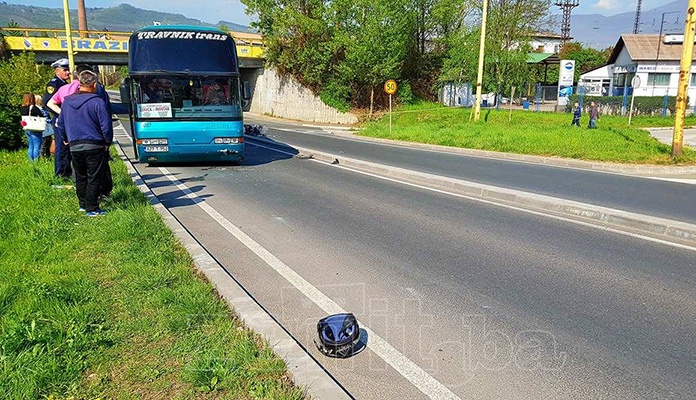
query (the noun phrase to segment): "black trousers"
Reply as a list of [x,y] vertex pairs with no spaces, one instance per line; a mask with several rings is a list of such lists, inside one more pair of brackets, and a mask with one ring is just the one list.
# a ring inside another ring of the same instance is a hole
[[69,147],[63,143],[64,139],[66,141],[68,140],[56,130],[55,137],[55,152],[54,156],[55,168],[55,175],[58,177],[69,178],[72,176],[71,161],[71,153]]
[[103,175],[101,185],[100,194],[106,196],[110,196],[111,192],[113,188],[113,180],[109,162],[111,159],[111,157],[108,149],[106,149],[104,153],[104,158],[105,158],[104,162]]
[[103,149],[97,149],[93,150],[79,151],[72,152],[72,160],[75,176],[75,186],[77,194],[79,206],[88,212],[95,211],[99,207],[98,200],[104,175],[104,167],[107,161]]
[[40,156],[43,157],[48,158],[51,156],[50,149],[51,144],[53,141],[53,136],[47,136],[42,138],[42,141],[40,149]]

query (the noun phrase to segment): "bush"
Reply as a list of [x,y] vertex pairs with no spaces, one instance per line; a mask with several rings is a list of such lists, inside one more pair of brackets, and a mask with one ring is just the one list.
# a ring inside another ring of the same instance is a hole
[[17,149],[24,144],[24,134],[20,124],[21,120],[18,108],[15,104],[11,105],[0,104],[0,149]]
[[[588,96],[584,96],[583,105],[584,111],[588,110],[590,101],[594,101],[600,109],[600,113],[604,115],[621,115],[621,110],[623,103],[623,96],[606,96],[602,97]],[[634,100],[634,115],[661,115],[663,110],[664,102],[664,96],[655,96],[647,97],[637,96]],[[668,114],[674,114],[676,107],[676,97],[670,96],[668,99]],[[578,101],[578,95],[571,95],[565,109],[566,112],[572,112],[574,103]],[[631,100],[629,96],[627,103],[629,109]],[[687,96],[687,103],[690,101]]]
[[329,106],[333,107],[342,112],[347,112],[350,108],[350,104],[349,100],[351,95],[349,87],[337,81],[331,81],[322,89],[319,96],[322,101]]
[[398,100],[399,98],[399,103],[406,105],[410,105],[414,103],[415,97],[412,90],[411,84],[407,81],[404,81],[399,84],[397,94]]
[[23,143],[24,135],[20,125],[19,107],[23,94],[27,92],[43,95],[47,83],[53,75],[53,71],[48,66],[37,66],[34,54],[30,52],[25,52],[0,62],[0,149],[15,150]]

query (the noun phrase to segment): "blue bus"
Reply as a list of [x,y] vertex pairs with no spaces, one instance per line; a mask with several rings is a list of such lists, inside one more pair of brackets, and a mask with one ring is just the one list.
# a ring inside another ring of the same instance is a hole
[[244,158],[244,146],[241,87],[239,65],[234,41],[229,34],[214,28],[185,26],[151,26],[134,32],[129,39],[129,74],[121,88],[122,101],[130,104],[130,122],[136,156],[143,163],[224,161],[239,162]]

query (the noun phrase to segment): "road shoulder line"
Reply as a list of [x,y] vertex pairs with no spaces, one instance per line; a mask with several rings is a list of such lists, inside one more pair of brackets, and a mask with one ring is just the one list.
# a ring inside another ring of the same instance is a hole
[[343,387],[306,352],[261,306],[257,303],[199,243],[165,206],[160,201],[143,180],[118,143],[116,147],[134,183],[162,217],[164,221],[189,253],[197,270],[206,277],[220,297],[224,299],[242,320],[247,327],[263,337],[275,353],[287,363],[287,370],[297,385],[305,390],[310,397],[320,399],[348,399],[352,398]]

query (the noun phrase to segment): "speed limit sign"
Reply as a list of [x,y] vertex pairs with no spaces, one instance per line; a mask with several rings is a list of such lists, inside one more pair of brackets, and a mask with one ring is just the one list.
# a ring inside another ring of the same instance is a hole
[[387,94],[392,95],[396,93],[398,88],[397,83],[393,80],[389,79],[391,80],[386,81],[384,85],[384,89]]

